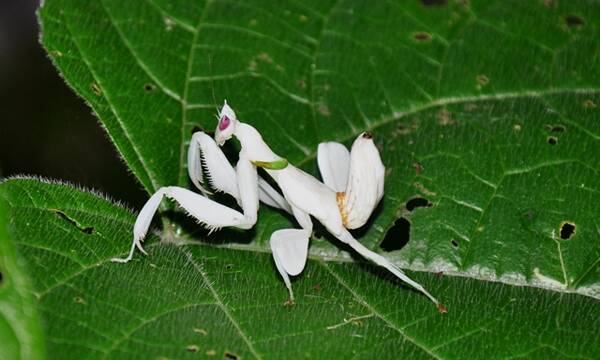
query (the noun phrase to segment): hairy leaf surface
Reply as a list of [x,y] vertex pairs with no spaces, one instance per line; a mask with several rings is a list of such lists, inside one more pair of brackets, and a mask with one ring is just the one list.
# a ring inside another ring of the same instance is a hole
[[223,248],[194,242],[165,243],[155,242],[147,247],[150,256],[139,256],[126,265],[109,262],[109,258],[122,254],[123,239],[128,239],[135,217],[130,211],[93,194],[64,185],[21,178],[0,184],[0,196],[9,204],[10,238],[27,261],[45,330],[49,357],[65,359],[163,358],[174,359],[213,357],[220,358],[356,358],[360,359],[437,358],[455,358],[562,357],[595,358],[600,351],[599,318],[600,302],[588,297],[526,287],[519,287],[459,277],[442,276],[431,273],[410,273],[446,302],[449,312],[442,315],[419,293],[405,287],[386,273],[370,266],[348,262],[327,262],[317,258],[309,260],[305,273],[294,283],[297,299],[295,307],[285,307],[283,303],[287,294],[268,253]]

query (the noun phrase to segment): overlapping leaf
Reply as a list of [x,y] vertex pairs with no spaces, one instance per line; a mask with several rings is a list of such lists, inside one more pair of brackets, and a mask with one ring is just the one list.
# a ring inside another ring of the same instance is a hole
[[309,261],[305,272],[295,284],[297,303],[292,309],[282,305],[287,292],[278,279],[269,254],[204,245],[198,242],[158,243],[149,246],[149,257],[138,257],[126,265],[113,263],[108,260],[121,253],[124,240],[128,238],[135,218],[129,211],[102,198],[67,185],[45,183],[29,179],[16,179],[0,185],[0,198],[9,204],[10,238],[27,261],[44,326],[49,358],[135,359],[160,358],[176,359],[211,358],[362,358],[366,359],[429,358],[565,357],[594,358],[600,351],[599,318],[590,315],[600,312],[600,302],[584,296],[433,274],[412,274],[445,302],[451,312],[441,315],[420,293],[410,290],[378,269],[353,263],[326,262],[316,258]]

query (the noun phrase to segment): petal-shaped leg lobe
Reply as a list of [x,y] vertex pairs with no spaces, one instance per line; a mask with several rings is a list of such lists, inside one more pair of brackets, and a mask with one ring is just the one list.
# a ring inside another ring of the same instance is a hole
[[365,224],[383,196],[384,188],[385,168],[380,157],[379,152],[370,135],[363,133],[354,141],[350,156],[350,168],[348,182],[342,200],[342,206],[345,217],[345,226],[350,229],[358,228]]
[[270,244],[273,256],[278,258],[280,261],[287,274],[294,276],[300,274],[303,270],[305,266],[308,254],[308,248],[310,233],[308,230],[302,229],[284,229],[275,231],[271,236]]
[[319,170],[324,183],[334,191],[337,192],[341,192],[345,191],[347,185],[350,166],[350,154],[347,148],[342,144],[335,142],[325,142],[318,145],[318,153],[317,158]]

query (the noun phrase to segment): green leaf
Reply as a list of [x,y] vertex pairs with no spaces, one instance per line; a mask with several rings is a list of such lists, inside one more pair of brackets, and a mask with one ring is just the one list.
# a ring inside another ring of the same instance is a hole
[[[559,4],[528,1],[442,5],[337,3],[264,5],[232,2],[176,3],[155,1],[132,4],[107,0],[74,5],[70,0],[48,1],[41,10],[44,44],[70,84],[92,105],[128,164],[150,193],[162,185],[187,185],[184,160],[187,142],[195,125],[212,129],[214,108],[227,96],[242,119],[258,128],[272,147],[291,162],[312,171],[318,141],[337,140],[348,144],[361,130],[375,131],[388,171],[385,205],[360,240],[375,250],[399,216],[411,217],[412,237],[406,249],[388,254],[400,265],[406,267],[600,296],[600,244],[596,240],[600,232],[596,217],[600,210],[598,179],[600,127],[595,119],[598,115],[600,72],[598,29],[600,6],[580,1]],[[262,215],[253,247],[265,247],[272,229],[291,225],[274,211]],[[403,210],[408,199],[424,197],[434,207],[409,214]],[[314,254],[342,256],[335,247],[317,241],[312,250]],[[565,222],[576,228],[574,234],[564,242],[559,235]]]
[[10,235],[10,220],[11,205],[3,199],[2,193],[0,191],[0,345],[0,359],[40,359],[44,358],[45,347],[44,336],[41,328],[34,298],[31,292],[31,284],[24,270],[25,266],[22,260],[18,255]]
[[[226,97],[242,120],[255,126],[274,150],[289,162],[317,175],[315,159],[318,142],[336,140],[349,145],[361,131],[372,131],[388,170],[385,199],[369,224],[356,235],[365,245],[384,254],[403,268],[461,276],[439,280],[429,273],[414,276],[449,306],[452,318],[439,318],[423,298],[398,288],[397,283],[374,279],[363,265],[324,264],[323,260],[351,260],[350,254],[318,233],[312,241],[310,270],[294,285],[308,294],[313,277],[345,294],[365,309],[340,318],[367,315],[396,331],[386,344],[405,356],[413,354],[409,345],[395,346],[402,339],[439,357],[467,357],[490,351],[490,356],[597,357],[593,320],[586,319],[582,308],[592,314],[600,294],[600,188],[599,184],[600,156],[600,5],[594,1],[445,1],[377,2],[339,1],[296,2],[152,0],[142,2],[47,0],[40,10],[43,44],[69,84],[91,105],[128,165],[150,194],[163,185],[189,186],[184,165],[187,143],[195,126],[208,130],[215,127],[214,112]],[[257,342],[266,329],[301,336],[307,327],[322,329],[306,318],[330,321],[333,309],[293,310],[278,322],[273,319],[281,309],[275,305],[259,316],[249,304],[276,304],[282,288],[267,254],[269,236],[275,229],[296,226],[278,212],[262,208],[256,229],[245,234],[228,230],[209,237],[188,231],[183,220],[164,221],[163,240],[196,244],[176,247],[155,244],[151,259],[139,259],[122,273],[141,281],[137,293],[148,294],[148,260],[170,269],[198,265],[213,271],[209,281],[197,268],[184,273],[196,275],[196,291],[204,283],[216,322],[229,324],[232,338],[248,347],[235,347],[240,354],[281,356],[273,351],[295,352],[285,340],[271,348]],[[129,222],[110,225],[102,233],[113,234],[114,248],[104,239],[98,245],[106,251],[99,260],[127,251],[132,215],[122,214]],[[342,346],[338,337],[309,332],[306,348],[321,346],[322,353],[309,352],[314,357],[355,350],[357,346]],[[265,291],[253,281],[237,283],[214,263],[225,264],[250,258],[238,268],[244,274],[263,274]],[[197,315],[176,315],[152,329],[166,337],[180,329],[175,323]],[[97,224],[66,214],[80,233]],[[125,289],[121,302],[114,300],[112,290],[105,290],[113,303],[141,301]],[[157,276],[156,282],[167,289],[184,280]],[[118,277],[111,271],[82,277],[90,284],[98,277]],[[197,244],[198,238],[214,243],[225,243],[226,250]],[[156,296],[147,304],[172,309],[172,299],[159,303]],[[59,343],[76,345],[70,337],[50,341],[57,351]],[[52,281],[43,270],[32,276],[41,283]],[[410,315],[398,315],[390,304],[407,309]],[[418,317],[428,319],[406,334]],[[88,262],[68,264],[74,268],[89,268]],[[135,316],[130,316],[124,329],[133,329]],[[146,345],[158,340],[149,329]],[[99,352],[108,351],[105,343],[94,345]],[[489,281],[528,286],[520,289]],[[178,288],[167,294],[172,297],[184,291]],[[114,330],[107,330],[108,338],[115,338]],[[532,287],[553,289],[550,293]]]
[[129,238],[135,217],[131,212],[98,196],[69,186],[30,179],[8,180],[0,185],[0,197],[8,202],[8,219],[12,225],[10,235],[28,264],[45,329],[49,358],[98,358],[192,358],[229,355],[244,358],[382,358],[505,358],[509,357],[548,358],[596,358],[600,351],[599,320],[600,302],[584,296],[427,273],[410,274],[447,302],[449,313],[441,314],[419,293],[402,287],[397,280],[376,268],[354,263],[333,263],[314,258],[310,260],[304,273],[295,283],[297,304],[290,308],[282,305],[287,293],[278,278],[269,254],[185,242],[175,243],[155,242],[147,247],[149,257],[138,256],[128,264],[111,263],[108,259],[121,254],[123,243]]

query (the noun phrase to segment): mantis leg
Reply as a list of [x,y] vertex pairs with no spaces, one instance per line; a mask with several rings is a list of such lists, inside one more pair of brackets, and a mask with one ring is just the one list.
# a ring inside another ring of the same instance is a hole
[[213,230],[223,227],[237,227],[243,229],[249,229],[254,225],[257,219],[258,203],[258,185],[256,167],[247,159],[243,157],[238,161],[237,171],[238,189],[243,214],[201,195],[180,187],[164,187],[159,189],[145,204],[137,218],[134,226],[132,247],[127,257],[111,259],[116,262],[128,262],[132,257],[136,247],[142,252],[147,255],[141,244],[162,199],[166,197],[176,201],[187,213],[209,229]]
[[[241,201],[238,189],[236,171],[230,163],[212,137],[200,131],[193,134],[188,151],[187,161],[188,169],[188,175],[196,187],[205,195],[211,194],[204,186],[203,168],[202,163],[203,161],[207,177],[212,187],[221,192],[227,193],[235,198],[241,206]],[[258,177],[259,195],[259,200],[272,207],[283,209],[291,214],[291,208],[285,199],[263,179]]]
[[420,284],[410,278],[399,268],[384,257],[370,250],[355,239],[353,237],[348,230],[343,229],[341,233],[337,235],[334,234],[339,240],[349,245],[362,256],[376,264],[385,268],[400,279],[425,295],[438,306],[438,308],[441,312],[445,312],[445,309],[441,303],[435,298]]
[[294,216],[302,227],[302,229],[284,229],[275,231],[271,236],[270,243],[275,264],[288,290],[291,302],[294,300],[294,296],[289,275],[294,276],[300,274],[303,270],[306,264],[308,253],[309,238],[312,231],[312,222],[308,214],[295,207],[292,207]]

